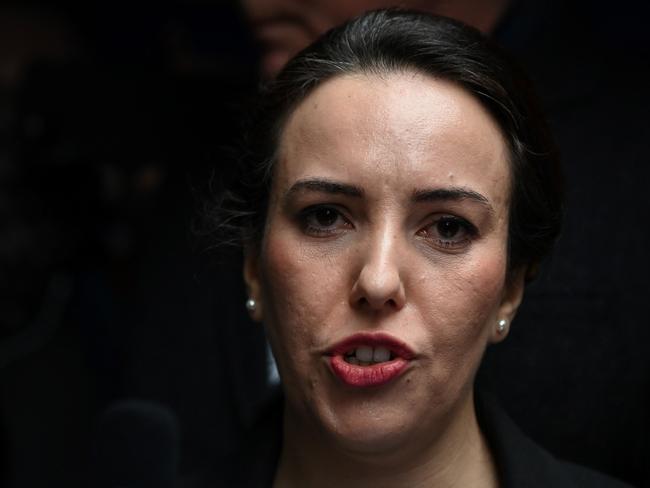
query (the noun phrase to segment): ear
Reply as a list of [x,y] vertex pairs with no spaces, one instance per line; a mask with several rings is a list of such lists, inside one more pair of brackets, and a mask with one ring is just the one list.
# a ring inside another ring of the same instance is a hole
[[251,310],[249,308],[249,314],[254,321],[261,322],[263,317],[263,308],[261,288],[261,281],[259,261],[259,256],[257,250],[253,249],[246,249],[244,255],[243,275],[247,290],[248,298],[255,301],[255,307]]
[[[498,343],[505,339],[509,331],[523,297],[525,285],[526,268],[522,267],[512,272],[507,278],[498,312],[496,323],[494,325],[490,337],[491,343]],[[498,327],[498,322],[502,320],[506,321],[505,329],[500,331]]]

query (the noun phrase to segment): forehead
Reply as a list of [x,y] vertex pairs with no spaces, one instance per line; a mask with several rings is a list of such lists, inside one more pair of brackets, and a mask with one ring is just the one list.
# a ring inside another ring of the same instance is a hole
[[490,196],[498,203],[509,191],[509,168],[507,147],[498,126],[491,116],[473,96],[453,83],[412,72],[381,75],[369,74],[345,75],[327,81],[301,102],[288,119],[280,139],[278,164],[275,174],[277,187],[287,187],[301,178],[320,177],[346,180],[352,183],[375,188],[390,186],[410,190],[422,186],[466,186]]

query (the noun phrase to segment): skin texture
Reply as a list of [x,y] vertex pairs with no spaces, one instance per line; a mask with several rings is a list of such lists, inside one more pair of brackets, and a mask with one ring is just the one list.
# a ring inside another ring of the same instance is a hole
[[261,69],[264,76],[269,77],[275,76],[289,59],[327,30],[369,10],[391,7],[403,7],[455,18],[488,33],[492,31],[507,8],[510,0],[326,0],[243,0],[242,3],[250,20],[253,31],[263,48]]
[[[470,94],[450,83],[410,72],[383,75],[347,75],[327,81],[307,97],[290,116],[281,138],[262,247],[247,254],[244,273],[250,295],[259,302],[253,317],[266,325],[286,393],[285,442],[277,482],[278,486],[294,486],[309,480],[308,486],[397,486],[413,486],[435,482],[437,486],[492,486],[496,479],[490,457],[476,423],[472,393],[473,380],[486,346],[505,337],[496,331],[498,319],[512,320],[522,296],[523,282],[521,275],[506,285],[507,235],[510,176],[506,145],[495,122]],[[416,355],[406,372],[385,386],[366,389],[347,387],[331,372],[326,351],[336,343],[354,333],[384,331],[409,345]],[[461,217],[476,227],[476,234],[458,231],[451,245],[441,237],[436,223],[443,217]],[[317,179],[355,186],[363,195],[352,196],[306,188],[290,190],[298,182]],[[460,189],[483,195],[485,202],[472,199],[413,201],[416,192]],[[317,205],[334,209],[333,224],[325,226],[307,209]]]

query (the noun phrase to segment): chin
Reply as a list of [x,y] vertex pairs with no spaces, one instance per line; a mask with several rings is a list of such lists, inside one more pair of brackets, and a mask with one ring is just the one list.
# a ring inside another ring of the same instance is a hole
[[403,420],[379,418],[369,420],[350,417],[349,419],[336,419],[336,424],[331,427],[329,434],[333,437],[337,444],[341,445],[346,450],[361,453],[381,452],[399,446],[402,441],[409,436],[405,433],[410,430]]
[[362,421],[350,418],[350,423],[338,425],[332,434],[336,443],[347,452],[359,455],[375,454],[396,451],[413,437],[413,426],[408,423],[407,419],[393,419],[379,418],[372,420]]
[[417,425],[416,419],[421,417],[413,412],[412,405],[405,404],[403,399],[387,398],[385,394],[377,394],[362,399],[358,398],[336,399],[328,405],[323,405],[318,421],[325,430],[326,435],[348,452],[360,454],[368,454],[388,451],[392,451],[412,439],[421,427]]

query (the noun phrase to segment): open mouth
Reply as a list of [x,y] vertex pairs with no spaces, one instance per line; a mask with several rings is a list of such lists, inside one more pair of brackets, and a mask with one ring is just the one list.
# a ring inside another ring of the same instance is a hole
[[391,381],[399,376],[404,372],[415,355],[410,348],[400,341],[387,334],[356,334],[342,341],[333,347],[329,353],[330,359],[329,364],[334,375],[347,385],[357,387],[381,386]]
[[387,347],[381,347],[361,346],[351,350],[344,355],[344,359],[347,363],[360,366],[369,366],[380,363],[388,362],[396,357]]

